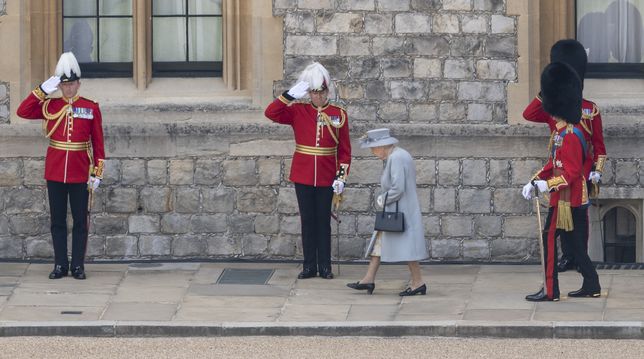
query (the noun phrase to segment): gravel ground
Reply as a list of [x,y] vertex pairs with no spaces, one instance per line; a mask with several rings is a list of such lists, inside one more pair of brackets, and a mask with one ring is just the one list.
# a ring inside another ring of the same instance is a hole
[[0,339],[0,358],[53,358],[57,357],[86,358],[290,358],[391,358],[395,357],[414,358],[495,358],[549,357],[570,359],[607,358],[644,358],[644,341],[632,340],[560,340],[512,339],[476,339],[412,337],[401,338],[351,337],[268,337],[166,338],[87,338],[65,337],[10,337]]

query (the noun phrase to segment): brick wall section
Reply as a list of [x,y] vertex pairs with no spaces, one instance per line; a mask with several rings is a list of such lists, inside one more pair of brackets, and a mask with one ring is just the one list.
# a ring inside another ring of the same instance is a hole
[[5,123],[9,123],[10,119],[10,92],[9,83],[7,82],[0,81],[0,124]]
[[346,103],[351,121],[410,123],[505,123],[507,119],[506,106],[506,84],[517,78],[517,37],[516,18],[504,16],[505,2],[501,0],[339,0],[318,1],[300,0],[274,0],[274,15],[284,16],[284,80],[275,84],[275,94],[280,93],[292,85],[303,68],[312,61],[318,61],[325,65],[336,82],[339,96]]

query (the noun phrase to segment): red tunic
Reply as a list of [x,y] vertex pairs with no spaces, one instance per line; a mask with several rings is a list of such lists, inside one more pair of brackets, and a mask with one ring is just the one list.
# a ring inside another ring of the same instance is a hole
[[534,178],[546,180],[548,184],[548,188],[551,192],[550,197],[550,207],[558,206],[560,200],[568,202],[570,207],[578,207],[588,203],[588,196],[582,161],[583,151],[583,146],[578,136],[573,133],[573,125],[566,124],[565,122],[560,122],[555,127],[555,132],[551,138],[549,148],[551,149],[548,161],[544,167],[536,174]]
[[[36,89],[21,103],[17,111],[17,115],[25,119],[40,120],[46,120],[46,135],[50,133],[50,144],[47,151],[45,165],[45,180],[67,183],[87,183],[90,172],[90,165],[93,164],[91,171],[97,178],[102,178],[105,154],[104,147],[101,112],[97,103],[79,96],[70,99],[60,98],[52,98],[47,100],[42,92]],[[68,104],[72,105],[67,110],[63,109]]]
[[[582,106],[582,118],[579,125],[583,133],[587,143],[588,151],[584,165],[584,174],[586,179],[594,167],[596,171],[602,172],[607,157],[604,143],[601,116],[598,108],[594,102],[583,99]],[[551,133],[555,130],[556,121],[543,109],[541,99],[537,96],[526,108],[523,113],[523,117],[528,121],[548,124]]]
[[348,118],[344,109],[330,104],[317,108],[310,103],[291,102],[286,96],[282,95],[269,104],[265,111],[265,116],[275,122],[291,126],[293,130],[296,144],[296,148],[293,157],[289,179],[296,183],[314,186],[331,186],[341,167],[345,169],[343,174],[348,175],[351,158],[351,146],[349,132]]

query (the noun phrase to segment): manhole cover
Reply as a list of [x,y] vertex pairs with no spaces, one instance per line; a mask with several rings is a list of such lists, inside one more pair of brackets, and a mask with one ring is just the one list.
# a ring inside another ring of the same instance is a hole
[[273,269],[240,269],[226,268],[220,276],[216,284],[237,284],[260,285],[266,284],[271,277],[274,271]]

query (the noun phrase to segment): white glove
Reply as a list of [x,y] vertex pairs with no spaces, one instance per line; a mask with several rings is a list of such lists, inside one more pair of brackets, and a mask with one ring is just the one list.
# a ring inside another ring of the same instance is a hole
[[549,191],[548,190],[548,186],[547,181],[543,180],[537,180],[533,182],[541,193]]
[[309,83],[305,81],[300,81],[290,89],[288,90],[287,94],[292,97],[296,99],[299,99],[307,95],[309,87]]
[[100,179],[95,177],[96,176],[90,176],[88,182],[88,189],[94,191],[99,187],[101,181]]
[[335,194],[340,194],[343,192],[345,184],[343,181],[335,179],[332,185]]
[[601,174],[600,172],[592,171],[591,172],[589,176],[589,180],[593,183],[597,183],[600,182],[601,178]]
[[57,76],[52,76],[47,80],[43,82],[40,86],[43,91],[44,92],[48,95],[56,91],[58,88],[59,83],[61,82],[59,77]]
[[528,183],[523,187],[522,192],[523,197],[527,200],[530,200],[532,197],[532,191],[534,187],[533,186],[531,183]]

